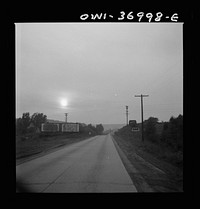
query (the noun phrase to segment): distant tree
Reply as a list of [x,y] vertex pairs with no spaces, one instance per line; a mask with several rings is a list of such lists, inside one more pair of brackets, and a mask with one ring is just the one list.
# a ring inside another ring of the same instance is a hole
[[102,134],[104,130],[104,128],[102,124],[98,124],[97,126],[96,124],[96,128],[97,134]]
[[174,149],[179,150],[177,149],[182,148],[183,142],[183,117],[184,116],[180,115],[176,118],[172,117],[170,119],[169,131],[170,137],[170,141],[169,141],[171,145],[172,145]]
[[166,144],[175,150],[182,150],[183,148],[183,117],[184,116],[180,115],[176,118],[172,116],[169,121],[170,122],[165,122],[162,133],[161,137],[161,141],[165,142]]
[[83,123],[80,123],[79,126],[79,132],[83,134],[87,132],[86,129],[87,125]]
[[32,122],[34,126],[40,130],[41,130],[41,124],[46,122],[47,118],[47,116],[42,113],[34,113],[31,117],[31,124]]
[[23,113],[21,121],[21,133],[23,134],[27,133],[27,129],[30,124],[31,120],[29,112],[25,112],[27,113]]
[[156,133],[156,125],[158,121],[158,118],[150,117],[149,116],[148,120],[144,121],[144,134],[146,139],[152,141],[152,142],[156,142],[158,138],[157,134]]
[[177,127],[178,131],[177,136],[177,142],[179,147],[182,147],[183,145],[183,115],[180,114],[177,118]]
[[96,135],[97,134],[96,129],[93,125],[92,127],[92,124],[87,125],[85,124],[80,124],[79,131],[80,129],[80,133],[81,133],[88,136],[89,135]]
[[39,128],[40,129],[42,123],[46,122],[47,116],[42,113],[34,113],[31,117],[29,112],[27,112],[22,114],[22,118],[17,118],[16,121],[16,133],[19,134],[25,134],[31,132],[29,131],[33,129],[33,127],[32,126],[30,130],[30,127],[31,123],[33,124],[35,128]]
[[169,126],[169,122],[164,122],[163,129],[161,135],[160,141],[162,142],[166,142],[167,141]]
[[23,130],[23,127],[22,118],[17,118],[16,121],[16,134],[18,135],[22,134]]
[[92,135],[96,135],[97,133],[96,127],[95,127],[91,124],[88,125],[88,130],[91,134]]

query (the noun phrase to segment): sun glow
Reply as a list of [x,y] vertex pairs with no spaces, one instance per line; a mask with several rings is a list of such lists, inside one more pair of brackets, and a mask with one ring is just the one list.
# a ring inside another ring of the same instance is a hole
[[68,103],[67,99],[64,98],[60,100],[60,103],[62,107],[66,107],[68,104]]

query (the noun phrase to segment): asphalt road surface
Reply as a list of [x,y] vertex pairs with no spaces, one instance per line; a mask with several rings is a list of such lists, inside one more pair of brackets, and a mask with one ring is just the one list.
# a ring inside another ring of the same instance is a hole
[[137,192],[136,188],[133,183],[126,170],[112,141],[112,136],[109,134],[107,135],[96,136],[80,142],[70,145],[51,153],[16,166],[16,174],[17,180],[21,182],[21,186],[25,187],[29,192],[58,193],[69,193],[73,192],[78,193],[109,192]]

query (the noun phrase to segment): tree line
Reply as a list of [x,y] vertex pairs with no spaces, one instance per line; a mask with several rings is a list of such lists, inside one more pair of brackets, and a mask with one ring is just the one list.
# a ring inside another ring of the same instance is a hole
[[31,113],[27,112],[22,114],[22,117],[16,119],[16,133],[17,135],[21,135],[32,132],[36,132],[41,130],[41,124],[46,122],[47,120],[47,116],[42,113],[35,113],[31,115],[29,114]]
[[[144,126],[144,140],[147,140],[152,142],[156,144],[161,144],[166,146],[172,150],[177,151],[183,151],[183,115],[180,114],[177,118],[172,116],[167,122],[163,122],[159,123],[158,118],[154,117],[150,117],[146,120],[145,120],[143,124]],[[116,134],[119,135],[126,137],[133,137],[133,135],[137,136],[141,136],[141,132],[132,132],[131,127],[129,126],[125,126],[117,131]],[[141,130],[141,124],[138,124],[139,129]]]
[[84,124],[85,125],[81,124],[80,125],[80,133],[88,135],[99,135],[103,134],[104,128],[102,124],[98,124],[95,126],[94,126],[91,124],[88,125]]
[[[22,114],[22,117],[16,119],[16,134],[19,135],[24,135],[28,133],[34,133],[38,131],[39,133],[41,130],[41,124],[47,122],[47,116],[42,113],[35,113],[32,115],[28,112]],[[80,132],[81,134],[94,135],[99,135],[103,133],[104,129],[102,124],[98,124],[95,126],[94,126],[91,124],[88,125],[84,124],[80,124]]]
[[171,148],[175,150],[173,151],[183,150],[183,115],[180,114],[178,117],[171,117],[168,122],[166,122],[160,123],[162,131],[160,132],[162,133],[158,133],[157,128],[158,124],[158,118],[150,117],[148,120],[144,121],[144,133],[145,139],[151,141],[155,143],[163,143],[170,147]]

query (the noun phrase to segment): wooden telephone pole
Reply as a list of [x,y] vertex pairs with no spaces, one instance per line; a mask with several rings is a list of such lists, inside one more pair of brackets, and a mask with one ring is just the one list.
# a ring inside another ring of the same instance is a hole
[[128,106],[126,106],[126,121],[128,127]]
[[65,113],[65,121],[67,124],[67,119],[68,113]]
[[135,97],[141,97],[141,126],[142,132],[141,130],[142,136],[142,141],[144,141],[144,137],[143,128],[143,97],[147,97],[150,95],[144,95],[140,94],[142,95],[135,95]]

